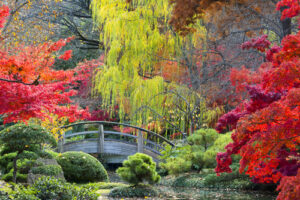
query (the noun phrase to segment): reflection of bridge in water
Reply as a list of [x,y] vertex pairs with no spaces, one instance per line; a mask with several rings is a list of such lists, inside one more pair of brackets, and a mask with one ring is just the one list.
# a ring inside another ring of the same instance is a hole
[[[164,149],[162,144],[166,143],[174,147],[174,144],[165,138],[151,131],[138,127],[127,124],[113,122],[97,121],[90,122],[84,122],[76,123],[61,127],[67,130],[65,134],[60,138],[58,150],[59,152],[74,151],[80,151],[92,154],[99,154],[103,156],[107,163],[121,163],[130,155],[132,155],[138,152],[144,153],[152,157],[157,163],[160,151]],[[118,132],[113,130],[113,126],[122,127],[127,127],[132,129],[133,134]],[[103,129],[105,125],[106,130]]]

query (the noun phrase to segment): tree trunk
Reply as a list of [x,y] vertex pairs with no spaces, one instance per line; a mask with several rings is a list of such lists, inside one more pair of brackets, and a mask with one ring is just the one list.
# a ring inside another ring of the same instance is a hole
[[[284,37],[290,34],[291,34],[291,18],[287,18],[283,20],[281,20],[281,21],[283,36]],[[286,7],[281,7],[280,10],[282,15],[282,12],[288,7],[284,6]]]
[[19,154],[19,151],[16,156],[13,160],[13,182],[16,183],[17,181],[17,162]]

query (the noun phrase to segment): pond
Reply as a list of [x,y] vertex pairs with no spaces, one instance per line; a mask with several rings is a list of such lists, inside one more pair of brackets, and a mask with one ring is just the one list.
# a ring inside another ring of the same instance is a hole
[[193,189],[187,188],[175,188],[171,187],[159,186],[160,190],[167,194],[165,197],[161,196],[162,199],[179,199],[186,200],[184,199],[215,200],[268,200],[272,200],[276,199],[276,195],[269,193],[265,193],[254,191],[247,191],[231,190],[225,189],[227,190],[206,188],[197,189],[191,188]]
[[[161,185],[154,186],[164,194],[159,197],[151,198],[146,199],[156,199],[169,200],[173,199],[182,200],[194,200],[192,199],[199,200],[275,200],[276,196],[274,193],[249,190],[246,191],[229,189],[222,189],[204,188],[196,189],[198,188],[175,187],[169,187]],[[111,182],[124,182],[120,178],[115,172],[112,170],[108,172]],[[124,198],[124,200],[126,199],[128,198]]]

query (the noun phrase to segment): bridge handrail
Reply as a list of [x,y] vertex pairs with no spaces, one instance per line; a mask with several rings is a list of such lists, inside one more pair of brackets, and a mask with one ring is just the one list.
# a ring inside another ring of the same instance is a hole
[[[68,134],[65,135],[65,138],[68,138],[81,135],[94,134],[99,132],[97,131],[81,131],[83,132],[79,132]],[[104,133],[109,134],[119,135],[124,136],[135,138],[137,138],[137,136],[125,133],[112,131],[104,131]]]
[[99,121],[87,121],[83,122],[80,122],[67,125],[62,126],[59,128],[67,128],[78,125],[91,124],[100,124],[104,125],[104,124],[108,125],[112,125],[123,126],[132,128],[148,133],[157,137],[161,139],[172,146],[172,147],[175,146],[172,142],[165,138],[160,135],[156,134],[156,133],[145,129],[140,127],[135,126],[128,124],[115,122]]
[[99,132],[97,131],[85,131],[81,132],[78,132],[69,134],[65,134],[65,136],[63,137],[68,138],[81,135],[94,134]]

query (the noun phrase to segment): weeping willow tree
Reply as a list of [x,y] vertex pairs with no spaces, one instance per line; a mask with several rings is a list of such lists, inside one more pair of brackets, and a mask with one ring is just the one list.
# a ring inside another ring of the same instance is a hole
[[[93,12],[93,17],[97,24],[103,31],[100,35],[100,39],[106,48],[105,53],[105,66],[95,75],[93,95],[101,95],[103,102],[103,107],[111,108],[115,105],[119,105],[119,116],[121,121],[130,120],[130,122],[138,125],[147,124],[152,121],[156,121],[157,117],[166,121],[172,124],[171,120],[176,120],[171,117],[168,121],[166,116],[171,116],[170,111],[175,110],[174,105],[178,108],[187,109],[191,105],[197,105],[202,118],[208,119],[208,113],[204,100],[198,101],[198,94],[194,92],[187,92],[190,88],[173,83],[166,83],[162,77],[153,75],[153,66],[160,61],[162,57],[173,58],[179,53],[181,48],[186,44],[186,40],[192,41],[195,46],[199,43],[199,36],[204,32],[203,28],[197,28],[198,31],[188,37],[183,38],[173,31],[168,22],[171,15],[171,9],[167,0],[134,0],[130,1],[122,0],[93,0],[91,5]],[[191,120],[190,112],[180,112],[179,126],[182,131],[186,131],[187,124],[186,122]]]

